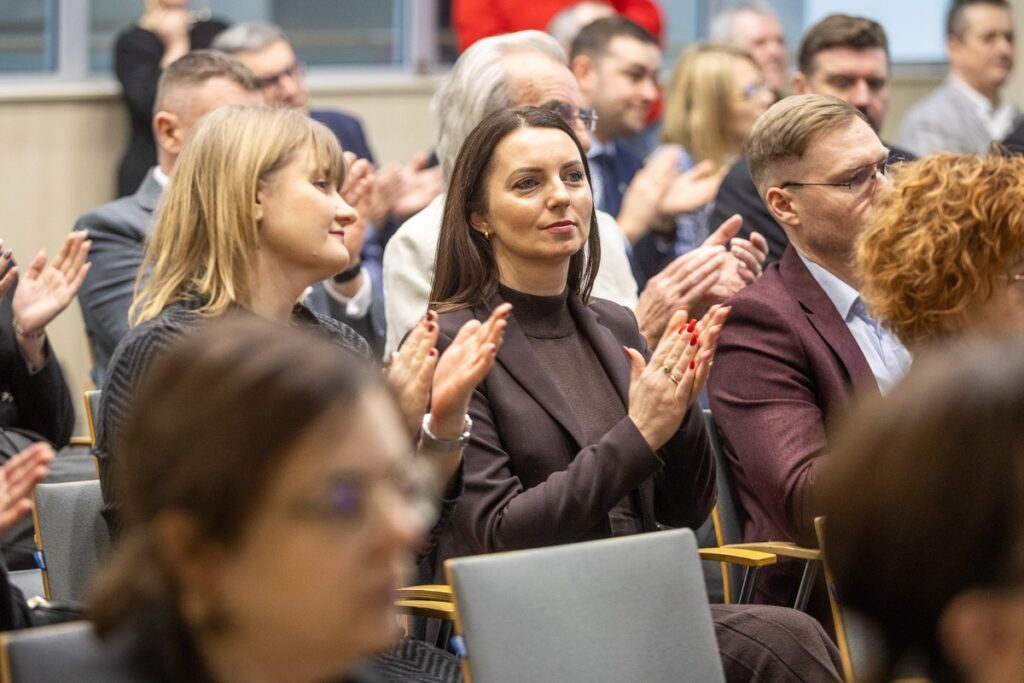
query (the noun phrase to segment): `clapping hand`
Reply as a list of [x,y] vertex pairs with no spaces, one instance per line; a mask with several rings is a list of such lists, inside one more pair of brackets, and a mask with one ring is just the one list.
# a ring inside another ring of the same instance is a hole
[[696,399],[706,382],[720,331],[730,309],[716,305],[711,307],[701,320],[689,319],[684,309],[673,315],[649,363],[645,363],[643,356],[635,349],[625,348],[631,363],[628,414],[652,450],[659,450],[678,429],[687,411]]
[[[91,244],[85,231],[75,231],[66,237],[60,251],[50,264],[46,264],[47,256],[45,250],[40,250],[36,257],[18,279],[12,303],[15,326],[20,332],[19,336],[31,336],[40,331],[68,306],[84,282],[90,266],[86,261]],[[10,271],[18,271],[17,266]]]
[[54,459],[54,452],[46,442],[38,442],[15,455],[0,467],[0,530],[6,530],[31,510],[31,498],[34,487],[46,477],[49,463]]
[[437,314],[429,310],[407,336],[398,351],[393,352],[387,374],[388,380],[397,393],[401,414],[411,436],[418,432],[423,415],[426,411],[438,356],[435,346],[438,336]]

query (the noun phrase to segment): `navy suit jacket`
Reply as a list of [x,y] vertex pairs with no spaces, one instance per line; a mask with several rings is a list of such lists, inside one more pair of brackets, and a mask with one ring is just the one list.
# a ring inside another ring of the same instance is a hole
[[593,159],[589,161],[592,173],[600,173],[603,187],[603,191],[600,204],[597,208],[615,217],[619,214],[623,196],[636,173],[644,166],[644,159],[628,145],[620,140],[614,143],[614,154],[610,154],[611,162],[607,168],[601,161]]
[[364,158],[374,163],[374,158],[367,141],[361,122],[355,117],[341,111],[320,109],[310,111],[310,117],[328,127],[336,136],[345,151],[351,151],[359,158]]

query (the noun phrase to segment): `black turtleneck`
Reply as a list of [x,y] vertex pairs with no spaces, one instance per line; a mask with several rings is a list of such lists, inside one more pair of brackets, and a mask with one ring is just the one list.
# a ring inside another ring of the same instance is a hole
[[[568,306],[568,288],[556,296],[542,296],[523,293],[500,284],[499,293],[503,300],[513,305],[512,314],[525,335],[540,364],[558,388],[576,415],[583,430],[586,445],[593,445],[626,416],[626,408],[605,369],[585,336],[581,334]],[[644,531],[635,492],[608,512],[613,535],[624,535]]]

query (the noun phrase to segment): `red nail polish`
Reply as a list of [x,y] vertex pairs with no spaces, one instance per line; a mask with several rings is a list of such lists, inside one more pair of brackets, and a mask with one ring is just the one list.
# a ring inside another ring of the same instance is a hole
[[690,346],[694,346],[697,345],[698,339],[698,335],[694,334],[691,338],[690,342]]
[[694,361],[692,359],[689,366],[691,370],[694,370],[696,366]]
[[627,358],[629,358],[631,361],[631,356],[627,347],[623,346],[623,350]]
[[687,331],[691,333],[693,333],[695,329],[697,324],[697,320],[695,319],[691,319],[687,327]]
[[431,357],[436,357],[437,355],[437,350],[435,349],[431,349],[428,354]]
[[685,325],[681,325],[677,331],[677,334],[681,335],[685,331],[686,327]]
[[433,323],[431,322],[427,324],[427,330],[431,333],[435,331],[436,327],[437,326]]

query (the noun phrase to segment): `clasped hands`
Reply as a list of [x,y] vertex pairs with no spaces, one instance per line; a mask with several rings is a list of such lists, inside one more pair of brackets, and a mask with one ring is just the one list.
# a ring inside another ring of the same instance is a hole
[[719,335],[730,308],[714,304],[700,320],[689,318],[686,309],[677,310],[672,316],[649,362],[635,349],[624,348],[631,363],[628,414],[652,450],[659,450],[679,428],[686,413],[695,401],[703,388],[711,366]]

